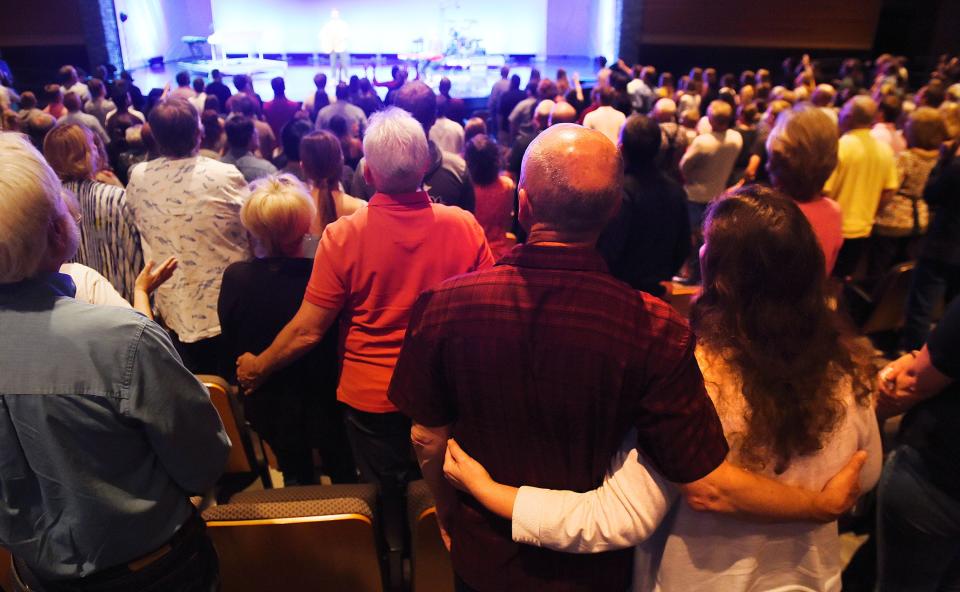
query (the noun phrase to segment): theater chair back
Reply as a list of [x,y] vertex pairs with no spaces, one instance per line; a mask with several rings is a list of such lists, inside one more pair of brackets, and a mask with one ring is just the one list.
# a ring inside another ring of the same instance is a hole
[[218,500],[224,501],[237,491],[244,489],[257,479],[261,480],[265,488],[272,487],[264,451],[259,437],[249,427],[243,417],[242,405],[238,399],[236,388],[229,384],[222,377],[211,375],[198,375],[197,377],[207,388],[210,394],[211,401],[217,410],[232,444],[224,474],[219,484]]
[[219,557],[223,592],[250,592],[268,590],[340,590],[356,592],[382,592],[383,585],[374,528],[376,489],[374,485],[301,486],[239,493],[228,503],[207,509],[203,514]]
[[411,537],[412,592],[454,592],[454,576],[449,554],[442,541],[436,516],[436,511],[434,498],[423,480],[410,482],[407,493],[408,515]]

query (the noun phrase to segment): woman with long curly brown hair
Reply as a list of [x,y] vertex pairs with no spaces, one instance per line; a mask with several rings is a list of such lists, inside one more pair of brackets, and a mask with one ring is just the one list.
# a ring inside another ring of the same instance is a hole
[[[700,255],[705,289],[692,309],[692,323],[698,338],[696,353],[708,392],[716,406],[731,450],[729,462],[792,486],[819,492],[857,450],[866,450],[869,457],[860,478],[862,491],[876,484],[881,462],[879,434],[871,397],[872,384],[861,354],[826,303],[824,258],[812,228],[796,203],[773,190],[754,184],[726,195],[712,205],[705,221],[705,243]],[[637,545],[634,590],[839,590],[841,565],[836,523],[756,523],[717,513],[701,513],[677,501],[677,488],[658,475],[636,448],[635,434],[626,440],[601,488],[584,494],[496,484],[482,467],[451,442],[445,467],[449,479],[492,509],[509,507],[514,540],[561,551],[600,552]]]

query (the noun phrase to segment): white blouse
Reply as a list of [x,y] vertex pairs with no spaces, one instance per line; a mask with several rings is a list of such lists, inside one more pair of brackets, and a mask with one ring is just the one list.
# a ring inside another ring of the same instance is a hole
[[[825,524],[798,522],[770,524],[743,521],[724,514],[694,511],[680,499],[677,487],[663,479],[636,448],[635,433],[628,434],[600,488],[584,493],[521,487],[513,511],[513,540],[565,552],[593,553],[637,545],[633,591],[662,590],[671,591],[840,590],[841,561],[836,522]],[[874,407],[856,404],[849,383],[844,384],[845,419],[816,454],[793,460],[785,472],[777,476],[770,467],[761,474],[789,485],[817,492],[843,467],[857,450],[866,450],[869,458],[861,474],[862,492],[875,486],[881,467],[881,444]],[[706,379],[707,390],[717,406],[727,439],[733,444],[744,427],[745,400],[730,381],[711,380],[722,373],[711,369],[698,349],[698,359]]]

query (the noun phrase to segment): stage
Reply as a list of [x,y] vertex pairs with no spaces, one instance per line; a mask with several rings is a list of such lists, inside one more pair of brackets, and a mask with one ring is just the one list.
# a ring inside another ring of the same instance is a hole
[[[451,96],[475,101],[488,98],[492,86],[499,78],[499,65],[506,63],[511,68],[511,75],[516,74],[521,77],[521,88],[527,84],[532,67],[538,69],[542,78],[555,79],[557,68],[564,68],[571,79],[574,73],[579,73],[583,86],[591,87],[597,74],[593,71],[593,59],[586,57],[558,56],[519,59],[502,56],[477,56],[468,68],[427,68],[420,77],[436,91],[443,76],[450,78],[452,85]],[[333,97],[336,82],[326,56],[315,56],[273,57],[262,62],[246,61],[234,68],[224,67],[225,82],[231,85],[231,73],[250,73],[257,93],[266,101],[274,96],[269,82],[275,75],[285,78],[288,99],[301,101],[314,92],[313,76],[321,71],[328,75],[327,91]],[[132,71],[135,83],[145,93],[154,88],[161,88],[168,83],[175,86],[174,77],[181,70],[191,72],[191,77],[202,76],[206,78],[211,66],[208,60],[168,62],[161,67],[144,67]],[[370,76],[376,75],[377,80],[383,82],[391,80],[391,68],[400,60],[373,57],[351,56],[347,75]],[[414,79],[413,62],[405,62],[410,70],[410,79]],[[385,89],[379,87],[381,97],[385,96]]]

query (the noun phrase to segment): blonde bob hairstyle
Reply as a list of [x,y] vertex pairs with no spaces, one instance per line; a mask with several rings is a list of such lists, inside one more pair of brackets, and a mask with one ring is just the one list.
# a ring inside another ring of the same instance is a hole
[[70,216],[64,199],[61,181],[26,137],[12,132],[0,133],[0,284],[14,283],[34,277],[39,273],[48,253],[50,233],[55,231],[55,225],[59,219]]
[[303,237],[309,230],[312,221],[317,213],[309,192],[301,182],[291,175],[284,174],[277,176],[269,176],[254,182],[251,186],[252,193],[241,208],[241,223],[256,239],[266,256],[297,256],[296,248],[300,245]]
[[767,168],[774,186],[797,202],[809,202],[819,196],[826,181],[837,165],[839,132],[836,124],[820,109],[810,104],[803,103],[780,113],[766,143],[768,158]]
[[97,161],[98,155],[93,135],[91,131],[85,127],[77,124],[68,124],[55,126],[46,136],[43,143],[43,151],[47,161],[63,182],[92,179],[97,171]]

